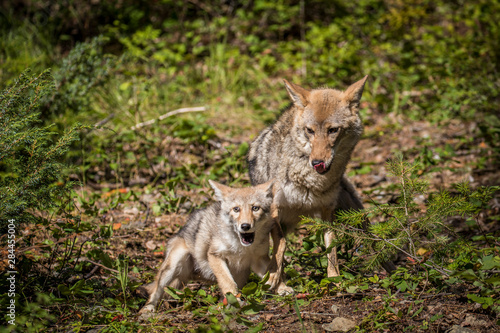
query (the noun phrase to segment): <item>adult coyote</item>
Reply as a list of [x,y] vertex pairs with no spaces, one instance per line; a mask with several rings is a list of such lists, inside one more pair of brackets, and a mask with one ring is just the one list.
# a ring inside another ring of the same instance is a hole
[[[367,76],[342,91],[325,88],[309,90],[284,80],[287,91],[292,101],[290,107],[286,109],[274,124],[263,130],[251,145],[248,157],[250,178],[253,185],[264,183],[271,179],[275,180],[273,215],[278,219],[286,233],[294,230],[302,216],[318,217],[331,222],[336,208],[349,209],[362,209],[363,206],[354,188],[344,175],[350,157],[363,132],[362,122],[359,115],[359,106]],[[285,242],[273,244],[277,271],[270,277],[277,284],[281,273]],[[340,275],[335,247],[328,255],[327,275],[331,277]],[[332,232],[325,232],[324,238],[327,248],[331,243],[334,236]]]

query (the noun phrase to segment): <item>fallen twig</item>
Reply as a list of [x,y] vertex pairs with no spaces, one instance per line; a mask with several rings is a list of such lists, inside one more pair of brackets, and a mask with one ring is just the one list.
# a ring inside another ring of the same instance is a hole
[[95,127],[99,127],[104,125],[108,122],[115,117],[115,113],[111,113],[109,116],[95,124]]
[[443,292],[445,293],[441,293],[430,295],[425,295],[418,297],[421,298],[432,298],[436,297],[445,296],[454,295],[453,293],[449,293]]
[[76,260],[78,261],[86,261],[97,266],[99,266],[105,269],[114,273],[119,273],[119,271],[108,267],[102,264],[96,262],[84,257],[81,257]]
[[96,264],[93,269],[90,271],[92,272],[90,272],[84,276],[85,281],[86,280],[93,276],[95,273],[99,268],[98,264],[97,266]]
[[301,314],[304,315],[317,316],[315,315],[322,316],[337,316],[337,314],[331,313],[321,313],[307,312],[301,311]]
[[183,108],[171,111],[163,115],[162,115],[156,119],[152,119],[135,125],[131,128],[131,130],[135,130],[142,127],[154,124],[157,120],[160,121],[171,116],[183,113],[192,112],[199,112],[206,111],[206,107],[201,106],[203,107],[197,107]]

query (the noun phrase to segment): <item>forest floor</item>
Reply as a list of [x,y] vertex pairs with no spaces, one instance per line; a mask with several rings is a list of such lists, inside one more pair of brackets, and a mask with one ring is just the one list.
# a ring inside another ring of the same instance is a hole
[[[369,283],[367,288],[349,292],[344,288],[331,285],[319,292],[300,292],[293,296],[280,297],[262,294],[259,311],[251,314],[240,313],[236,316],[223,315],[224,311],[213,311],[222,307],[220,300],[212,303],[185,296],[177,300],[169,300],[162,303],[154,317],[139,324],[140,331],[218,331],[242,331],[253,325],[265,332],[321,332],[342,330],[342,326],[337,326],[343,319],[347,320],[347,329],[357,326],[359,330],[393,332],[500,332],[495,313],[468,299],[466,295],[478,288],[474,285],[456,283],[450,287],[439,289],[422,279],[414,290],[402,292],[393,288],[382,288],[378,282]],[[439,126],[425,122],[410,121],[391,114],[386,116],[368,114],[365,118],[365,135],[356,148],[347,172],[368,207],[372,201],[383,203],[395,200],[397,194],[392,191],[393,178],[387,175],[385,164],[398,151],[403,152],[408,160],[420,158],[424,172],[434,192],[443,189],[452,190],[452,184],[467,180],[473,188],[483,185],[500,185],[500,170],[496,169],[491,150],[484,142],[474,139],[475,123],[453,122]],[[191,209],[211,200],[207,187],[179,191],[175,194],[189,198],[172,213],[153,213],[152,206],[161,196],[158,190],[143,191],[141,185],[118,187],[111,183],[84,187],[81,192],[93,193],[98,199],[95,204],[103,208],[110,203],[104,199],[118,193],[135,192],[134,196],[97,217],[102,225],[112,225],[113,233],[104,250],[113,261],[123,255],[130,258],[128,296],[130,311],[126,317],[118,315],[113,318],[114,325],[121,321],[139,322],[138,309],[146,302],[134,291],[140,284],[152,281],[162,260],[166,243],[184,224]],[[107,291],[116,281],[116,272],[95,260],[86,262],[81,276],[75,276],[69,284],[83,278],[94,285],[94,294],[70,306],[58,305],[57,310],[60,315],[52,327],[57,331],[66,329],[75,322],[82,322],[81,329],[96,332],[108,325],[83,324],[85,316],[101,316],[95,308],[101,306],[104,298],[120,293]],[[500,224],[488,217],[499,215],[498,193],[489,211],[484,212],[478,217],[479,231],[467,225],[462,217],[452,218],[447,222],[459,236],[467,239],[479,232],[499,234]],[[184,145],[174,137],[164,136],[160,140],[164,154],[172,160],[197,160],[198,148]],[[249,142],[260,129],[253,129],[229,140],[218,138],[209,144],[212,156],[222,155],[228,145]],[[302,267],[288,255],[287,259],[303,279],[312,279],[318,282],[323,278],[324,270],[311,272],[307,266]],[[289,249],[300,249],[305,232],[301,231],[288,240]],[[206,294],[218,297],[218,288],[194,283],[189,286],[197,293],[197,289],[205,290]],[[23,237],[44,238],[43,231],[26,228]],[[90,238],[80,237],[77,245],[82,245],[82,259],[95,246],[82,244]],[[401,256],[396,264],[412,269],[406,259]],[[387,275],[384,271],[372,272],[382,279]],[[249,178],[243,174],[243,182]],[[421,197],[422,204],[427,198]]]

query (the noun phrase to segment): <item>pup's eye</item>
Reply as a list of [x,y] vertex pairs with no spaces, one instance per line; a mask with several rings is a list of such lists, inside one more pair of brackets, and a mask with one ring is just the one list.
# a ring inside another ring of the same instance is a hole
[[328,130],[328,134],[336,133],[340,130],[339,129],[338,127],[332,127],[334,128],[329,128]]
[[259,211],[260,209],[260,207],[258,206],[252,206],[252,210],[255,212]]
[[306,127],[306,130],[308,134],[314,135],[314,133],[315,133],[313,129]]
[[235,207],[234,206],[233,211],[237,213],[240,212],[240,207]]

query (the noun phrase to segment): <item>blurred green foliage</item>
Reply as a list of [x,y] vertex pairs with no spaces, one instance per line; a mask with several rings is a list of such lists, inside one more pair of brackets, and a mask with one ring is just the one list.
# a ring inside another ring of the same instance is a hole
[[48,102],[47,109],[51,111],[54,117],[61,117],[70,116],[73,114],[84,114],[92,110],[92,102],[88,97],[96,88],[105,84],[111,74],[114,64],[113,57],[103,53],[103,45],[106,43],[107,39],[101,36],[97,36],[86,43],[78,43],[63,60],[59,68],[54,74],[54,79],[56,83],[56,90]]
[[244,98],[244,108],[251,108],[260,119],[270,105],[261,98],[267,95],[270,100],[280,95],[273,78],[284,77],[312,87],[322,85],[343,86],[369,73],[373,87],[364,97],[379,113],[397,112],[416,120],[424,119],[440,122],[456,119],[464,121],[478,121],[478,135],[499,153],[500,121],[497,112],[499,81],[498,76],[500,53],[500,1],[495,1],[365,0],[356,2],[312,0],[291,0],[219,1],[209,2],[166,0],[152,2],[123,0],[119,2],[100,0],[91,3],[31,0],[12,6],[3,4],[0,28],[0,74],[2,85],[8,84],[28,66],[40,71],[52,66],[58,90],[43,114],[49,122],[66,122],[68,118],[97,122],[117,111],[126,116],[115,121],[129,125],[180,105],[217,103],[231,108]]
[[[76,84],[76,76],[91,75],[96,70],[104,71],[101,76],[109,75],[109,64],[92,41],[86,46],[80,43],[102,34],[110,39],[105,46],[107,52],[127,56],[121,67],[113,70],[112,75],[123,75],[121,81],[130,81],[127,73],[147,77],[158,75],[173,86],[191,85],[201,89],[208,83],[212,94],[217,93],[216,85],[222,85],[221,89],[252,90],[261,83],[247,80],[241,85],[225,81],[219,76],[214,76],[224,64],[233,72],[241,66],[264,73],[263,78],[282,76],[314,86],[324,84],[339,86],[369,73],[378,88],[371,97],[382,112],[398,111],[417,119],[427,118],[438,122],[456,117],[465,120],[475,119],[479,116],[492,121],[496,130],[483,128],[484,137],[495,145],[498,138],[498,117],[492,120],[498,100],[500,45],[500,2],[482,0],[473,2],[461,1],[400,0],[326,1],[283,0],[278,2],[266,0],[242,1],[187,2],[177,0],[149,1],[94,1],[88,3],[33,0],[2,8],[6,20],[1,26],[2,41],[0,67],[3,83],[20,74],[8,69],[17,61],[17,71],[22,66],[45,66],[49,63],[71,77],[59,78]],[[81,67],[71,70],[72,60],[61,61],[71,49],[70,59],[78,52],[87,57],[91,71]],[[15,60],[25,48],[17,48],[25,38],[31,41],[26,46],[33,51],[32,57],[21,62]],[[86,94],[88,83],[83,80],[79,94]],[[95,54],[78,51],[85,46]],[[95,55],[101,56],[100,63],[95,62]],[[67,98],[75,95],[69,88]]]

